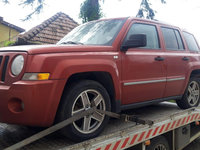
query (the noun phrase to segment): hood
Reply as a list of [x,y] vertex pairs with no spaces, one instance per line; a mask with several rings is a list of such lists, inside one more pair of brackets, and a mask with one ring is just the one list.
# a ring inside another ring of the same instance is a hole
[[96,51],[94,52],[103,51],[104,52],[108,51],[112,51],[113,49],[113,47],[111,46],[102,46],[84,45],[28,45],[24,46],[18,46],[6,47],[0,48],[0,52],[27,52],[29,54],[37,54],[54,53],[72,52],[89,52]]

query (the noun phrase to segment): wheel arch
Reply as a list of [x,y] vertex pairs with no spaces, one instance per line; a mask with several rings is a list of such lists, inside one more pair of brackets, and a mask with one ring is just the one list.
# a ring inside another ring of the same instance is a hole
[[187,76],[186,76],[184,85],[181,93],[184,93],[185,89],[186,90],[189,80],[194,77],[199,78],[200,78],[200,68],[199,68],[196,66],[193,67],[193,69],[192,67],[190,71],[188,71]]
[[[68,89],[69,89],[74,82],[82,80],[92,80],[97,82],[101,84],[107,91],[110,97],[111,103],[111,110],[114,112],[119,112],[120,106],[120,101],[117,101],[116,98],[116,92],[117,92],[114,84],[114,80],[109,72],[97,71],[94,71],[90,72],[84,72],[72,74],[68,79],[66,83],[64,88],[62,96]],[[60,100],[60,102],[59,105],[61,102]],[[62,101],[62,98],[61,99]]]
[[195,77],[200,79],[200,68],[195,67],[193,68],[188,72],[185,82],[184,87],[182,91],[183,94],[186,89],[188,84],[188,82],[189,82],[191,78]]
[[[195,107],[199,105],[199,100],[200,102],[199,96],[199,92],[197,93],[198,95],[197,95],[196,95],[196,87],[199,89],[200,81],[200,69],[194,69],[196,70],[192,70],[190,74],[187,77],[185,81],[186,83],[185,82],[184,92],[182,96],[181,101],[180,100],[176,101],[177,105],[182,109],[187,109],[193,107]],[[194,88],[189,86],[191,85],[192,84],[196,84],[196,82],[198,86],[197,86],[194,87],[195,89],[192,89]],[[189,90],[188,90],[189,88],[187,87],[190,87],[191,91],[190,89],[190,92],[188,92]],[[195,97],[193,98],[191,98],[191,97]],[[198,96],[197,98],[196,96]],[[189,96],[190,98],[189,100]],[[192,95],[194,96],[191,96]]]
[[162,143],[166,150],[170,150],[170,147],[168,139],[166,135],[159,135],[161,136],[157,136],[151,139],[151,144],[149,146],[148,145],[146,149],[149,150],[153,150],[158,149],[158,144],[159,146],[161,142]]
[[200,78],[200,69],[194,69],[196,70],[192,70],[190,74],[190,78],[195,77]]

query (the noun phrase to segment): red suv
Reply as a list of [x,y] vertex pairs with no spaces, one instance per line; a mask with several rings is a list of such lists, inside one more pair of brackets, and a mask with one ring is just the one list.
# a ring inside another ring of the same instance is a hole
[[[19,124],[31,126],[51,126],[53,123],[61,121],[72,116],[77,113],[87,110],[93,104],[97,109],[118,112],[122,110],[134,108],[173,99],[177,101],[178,106],[183,109],[193,107],[199,105],[200,88],[199,84],[200,68],[200,60],[199,47],[193,35],[176,27],[155,21],[146,20],[135,18],[119,18],[113,19],[100,20],[84,24],[76,28],[55,45],[35,46],[21,46],[2,48],[0,50],[0,122]],[[96,112],[77,121],[76,121],[62,130],[62,133],[76,141],[85,140],[96,136],[100,133],[107,123],[109,118],[103,114]]]

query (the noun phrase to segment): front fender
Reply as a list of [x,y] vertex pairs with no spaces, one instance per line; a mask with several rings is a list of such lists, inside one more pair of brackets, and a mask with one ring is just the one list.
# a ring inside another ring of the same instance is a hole
[[[116,94],[116,99],[120,99],[121,92],[120,87],[120,74],[117,63],[111,60],[99,59],[91,59],[87,60],[83,59],[76,59],[74,60],[67,60],[60,62],[55,71],[56,73],[55,78],[61,77],[67,79],[74,74],[88,72],[105,72],[109,73],[112,78]],[[63,68],[62,70],[58,68]]]
[[[74,74],[88,72],[108,72],[112,78],[113,81],[116,94],[116,99],[121,99],[121,92],[120,75],[121,77],[120,70],[120,64],[121,66],[119,54],[116,52],[100,52],[96,53],[92,52],[81,52],[77,53],[71,53],[47,54],[33,55],[29,56],[26,72],[46,72],[50,73],[50,79],[55,80],[61,80],[59,79],[65,80],[70,79],[68,78]],[[118,59],[114,59],[114,56],[118,56]]]

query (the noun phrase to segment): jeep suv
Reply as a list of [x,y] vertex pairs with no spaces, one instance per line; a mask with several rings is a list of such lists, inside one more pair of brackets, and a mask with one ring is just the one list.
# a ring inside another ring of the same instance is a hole
[[[25,46],[19,46],[3,48],[0,49],[0,122],[26,125],[31,126],[42,126],[46,127],[66,119],[78,113],[83,112],[93,106],[101,110],[113,111],[118,113],[122,110],[134,108],[174,99],[180,108],[185,109],[199,105],[200,93],[199,79],[200,75],[200,60],[199,47],[193,35],[185,31],[182,31],[177,27],[165,24],[159,22],[135,18],[117,18],[94,21],[84,24],[76,28],[55,45]],[[78,141],[84,140],[95,137],[103,130],[110,117],[98,112],[86,116],[62,129],[62,133],[73,140]]]

